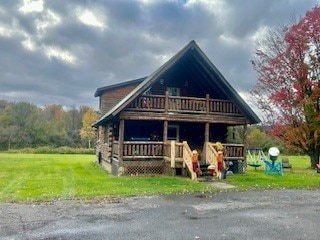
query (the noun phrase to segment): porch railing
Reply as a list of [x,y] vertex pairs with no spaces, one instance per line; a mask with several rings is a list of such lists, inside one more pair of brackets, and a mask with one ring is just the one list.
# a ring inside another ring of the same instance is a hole
[[185,140],[183,143],[183,167],[188,169],[189,172],[191,176],[190,176],[192,180],[197,180],[197,174],[193,171],[192,162],[192,152],[189,146]]
[[163,142],[145,141],[124,141],[123,144],[123,159],[125,160],[129,159],[132,160],[147,159],[151,159],[162,158],[163,156]]
[[220,114],[237,115],[241,115],[241,113],[236,106],[230,101],[226,100],[214,99],[210,99],[208,94],[206,98],[185,97],[177,96],[170,96],[166,95],[143,95],[135,99],[127,108],[127,110],[136,111],[140,111],[173,112],[189,113],[208,114]]
[[214,144],[210,142],[208,142],[206,148],[206,162],[211,165],[215,166],[215,169],[217,169],[217,151],[215,147],[215,144]]
[[[177,161],[183,161],[183,144],[175,141],[160,142],[154,141],[123,141],[123,157],[132,159],[147,158],[161,158],[163,157],[168,160],[173,158]],[[244,160],[245,155],[244,150],[244,144],[233,144],[223,143],[224,151],[224,156],[225,160]],[[119,156],[119,142],[115,140],[113,144],[112,153],[113,157],[118,158]],[[215,143],[207,142],[207,148],[211,149],[211,153],[215,153],[213,154],[216,155]],[[206,155],[207,162],[211,164],[209,155]]]
[[244,160],[245,158],[244,145],[242,144],[222,144],[224,148],[224,156],[225,160]]
[[164,160],[170,161],[171,163],[171,167],[174,168],[177,161],[182,162],[183,160],[183,143],[181,143],[174,141],[166,141],[164,144]]
[[[224,155],[224,159],[227,160],[243,160],[245,159],[244,146],[243,144],[236,144],[222,143]],[[217,143],[213,143],[209,142],[207,146],[212,152],[215,156],[217,155],[216,144]],[[207,154],[207,162],[209,158],[209,157]],[[210,161],[209,163],[211,164]]]
[[[142,160],[163,159],[171,162],[171,167],[175,168],[177,162],[182,162],[184,168],[188,169],[192,179],[197,179],[195,171],[193,173],[191,157],[192,159],[192,152],[190,148],[186,142],[181,143],[174,141],[161,142],[151,141],[124,141],[122,149],[123,149],[122,155],[124,160],[131,160],[129,161]],[[224,160],[244,160],[244,144],[231,144],[223,143],[224,151]],[[209,142],[206,147],[206,159],[207,163],[217,166],[216,158],[217,154],[216,145],[217,144]],[[112,157],[118,159],[120,155],[119,149],[120,149],[118,141],[114,141],[112,151]]]

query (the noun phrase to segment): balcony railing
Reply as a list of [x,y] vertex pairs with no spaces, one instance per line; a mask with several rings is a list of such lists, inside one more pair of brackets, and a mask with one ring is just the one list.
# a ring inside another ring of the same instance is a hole
[[164,95],[143,95],[135,99],[127,108],[127,110],[134,111],[143,111],[166,112],[194,113],[201,114],[218,114],[237,115],[241,115],[241,113],[237,107],[230,101],[226,100],[214,99],[210,99],[208,94],[206,98],[185,97],[177,96],[170,96],[168,94]]

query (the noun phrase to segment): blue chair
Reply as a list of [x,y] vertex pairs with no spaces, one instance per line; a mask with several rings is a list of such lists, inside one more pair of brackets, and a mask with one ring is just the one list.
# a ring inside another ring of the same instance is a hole
[[278,162],[266,160],[264,161],[265,163],[265,173],[266,175],[270,175],[274,173],[275,174],[281,176],[283,176],[283,167],[282,162]]

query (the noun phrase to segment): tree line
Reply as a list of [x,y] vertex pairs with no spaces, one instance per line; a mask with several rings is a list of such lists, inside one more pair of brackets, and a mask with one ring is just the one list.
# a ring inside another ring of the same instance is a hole
[[[55,104],[40,107],[31,103],[25,102],[8,102],[4,100],[0,100],[0,150],[5,150],[27,148],[35,148],[45,146],[56,148],[60,147],[83,148],[93,148],[95,139],[95,130],[91,126],[98,118],[98,114],[93,108],[86,106],[66,108],[61,105]],[[258,147],[266,151],[271,147],[276,145],[281,148],[281,143],[275,142],[273,138],[268,135],[262,126],[249,126],[248,130],[247,139],[249,147]],[[243,138],[243,130],[240,126],[239,128],[230,129],[228,136],[228,142],[241,143]]]
[[9,102],[4,100],[0,100],[0,150],[6,150],[32,147],[33,148],[42,146],[59,147],[66,146],[74,148],[82,147],[89,148],[93,147],[92,143],[94,142],[95,133],[91,125],[98,118],[98,114],[93,108],[86,106],[81,106],[77,108],[74,106],[69,108],[56,104],[49,105],[42,107],[26,102]]

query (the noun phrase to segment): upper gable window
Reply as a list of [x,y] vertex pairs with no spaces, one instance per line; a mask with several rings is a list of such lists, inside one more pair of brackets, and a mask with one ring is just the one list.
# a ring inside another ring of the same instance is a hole
[[151,87],[147,89],[144,93],[144,95],[152,95],[152,88]]
[[169,94],[169,96],[180,96],[180,88],[168,87],[167,86],[167,90]]

